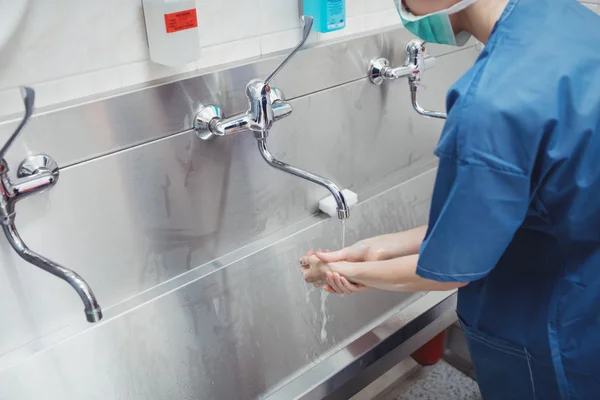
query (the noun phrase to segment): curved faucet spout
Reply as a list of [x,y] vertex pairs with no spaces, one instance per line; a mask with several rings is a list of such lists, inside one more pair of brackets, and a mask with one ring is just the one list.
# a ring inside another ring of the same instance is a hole
[[430,111],[426,110],[418,104],[417,98],[418,86],[411,84],[410,87],[411,96],[411,100],[414,110],[419,114],[426,117],[440,119],[447,119],[447,114],[442,112]]
[[[275,159],[269,150],[265,138],[257,138],[259,151],[262,156],[268,164],[275,168],[324,187],[331,193],[336,201],[339,219],[345,219],[349,218],[349,209],[342,193],[338,186],[330,180],[290,165]],[[262,135],[266,137],[268,135]]]
[[33,113],[35,96],[34,90],[30,88],[23,88],[23,99],[25,107],[25,114],[20,124],[4,145],[0,149],[0,224],[8,241],[17,254],[26,261],[56,276],[70,284],[77,292],[84,304],[87,321],[92,323],[102,320],[102,311],[92,291],[86,282],[75,272],[59,265],[30,250],[23,241],[18,233],[14,221],[16,216],[15,211],[15,206],[18,201],[36,193],[49,189],[55,185],[59,176],[59,168],[57,163],[50,157],[44,154],[30,155],[21,163],[17,172],[17,179],[13,181],[8,176],[9,169],[4,156]]
[[91,323],[97,322],[102,319],[102,311],[90,287],[83,279],[83,278],[73,271],[59,265],[30,250],[22,240],[13,222],[1,224],[5,234],[10,244],[20,257],[26,261],[52,274],[65,281],[76,290],[84,304],[87,321]]

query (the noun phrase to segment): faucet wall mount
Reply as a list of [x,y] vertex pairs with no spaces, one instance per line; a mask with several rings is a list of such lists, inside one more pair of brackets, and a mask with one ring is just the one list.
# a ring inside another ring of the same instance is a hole
[[386,80],[396,80],[407,76],[413,108],[420,114],[427,117],[441,119],[447,119],[447,113],[426,110],[417,102],[417,94],[421,84],[422,73],[425,71],[434,67],[436,61],[434,57],[428,57],[424,41],[416,39],[409,42],[406,47],[406,56],[405,63],[399,67],[391,67],[389,61],[385,58],[380,58],[372,61],[369,67],[368,75],[372,83],[379,85],[383,84]]
[[85,307],[86,319],[90,322],[99,322],[102,318],[102,311],[90,287],[77,273],[62,266],[30,250],[20,236],[15,224],[16,215],[15,208],[17,202],[33,194],[48,190],[57,183],[59,176],[59,169],[57,163],[49,156],[42,154],[28,156],[20,165],[17,171],[17,179],[12,180],[9,176],[9,168],[5,158],[6,153],[33,113],[35,93],[31,88],[23,88],[22,92],[25,105],[25,114],[21,122],[15,131],[0,150],[0,225],[10,245],[19,256],[26,261],[56,276],[70,284],[80,297]]
[[288,116],[292,113],[292,106],[286,102],[283,94],[280,90],[270,87],[269,83],[287,64],[306,42],[310,34],[314,20],[308,16],[302,16],[303,36],[300,42],[285,59],[265,80],[255,79],[247,84],[245,93],[248,100],[248,108],[246,112],[225,118],[220,108],[214,105],[207,105],[200,108],[195,117],[194,128],[198,137],[204,140],[208,140],[223,136],[244,132],[253,132],[258,142],[258,148],[261,155],[266,162],[274,168],[309,181],[324,187],[332,194],[336,201],[339,219],[345,219],[349,217],[349,209],[341,190],[330,180],[277,160],[270,152],[266,142],[270,130],[275,122]]

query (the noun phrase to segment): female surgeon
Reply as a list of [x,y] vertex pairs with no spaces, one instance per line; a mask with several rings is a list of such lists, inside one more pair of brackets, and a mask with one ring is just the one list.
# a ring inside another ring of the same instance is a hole
[[310,252],[301,260],[305,280],[334,293],[355,293],[373,288],[401,291],[459,290],[457,310],[466,334],[480,387],[484,400],[535,399],[600,399],[600,17],[574,0],[395,0],[406,29],[427,42],[462,46],[471,34],[486,45],[473,67],[452,87],[447,96],[448,117],[436,150],[439,161],[428,226],[409,231],[368,239],[337,252]]

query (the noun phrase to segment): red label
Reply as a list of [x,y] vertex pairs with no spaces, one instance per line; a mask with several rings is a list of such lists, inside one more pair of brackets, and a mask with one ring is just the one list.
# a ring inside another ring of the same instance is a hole
[[166,28],[167,33],[171,33],[193,28],[195,28],[198,26],[196,9],[187,10],[164,15]]

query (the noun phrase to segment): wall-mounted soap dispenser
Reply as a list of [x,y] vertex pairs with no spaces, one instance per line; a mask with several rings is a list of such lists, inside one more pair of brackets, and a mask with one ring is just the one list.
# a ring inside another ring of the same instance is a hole
[[313,16],[314,20],[313,30],[323,33],[331,32],[343,29],[346,25],[346,0],[303,0],[303,15]]
[[196,6],[195,0],[142,0],[151,60],[156,63],[171,66],[181,66],[198,60],[200,56],[200,47]]

